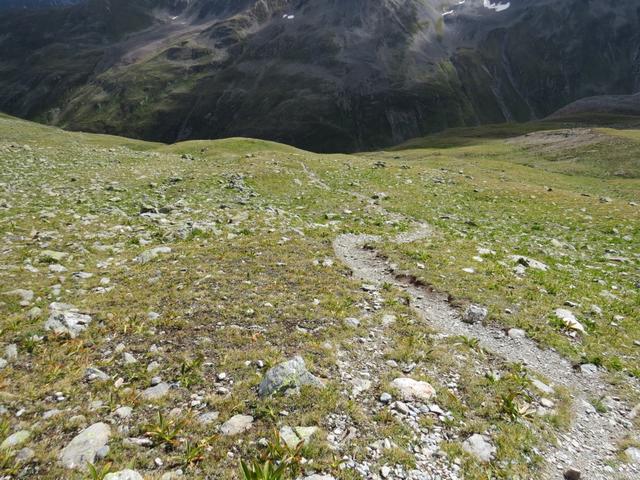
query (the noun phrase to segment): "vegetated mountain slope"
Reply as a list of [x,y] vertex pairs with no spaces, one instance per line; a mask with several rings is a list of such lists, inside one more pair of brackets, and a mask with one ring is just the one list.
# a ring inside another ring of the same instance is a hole
[[581,99],[566,106],[553,113],[549,118],[564,118],[573,116],[586,114],[590,115],[597,114],[604,114],[634,116],[640,116],[640,93],[633,95],[608,95],[589,97]]
[[612,1],[586,1],[516,0],[505,5],[482,1],[380,0],[307,1],[303,0],[169,0],[157,1],[94,0],[52,13],[22,12],[0,18],[0,110],[77,129],[123,134],[157,140],[223,137],[238,135],[272,139],[316,150],[337,151],[387,145],[446,127],[544,117],[573,100],[596,94],[631,94],[640,87],[640,58],[639,8],[634,0]]
[[84,0],[0,0],[0,10],[19,9],[45,8],[52,7],[59,7],[79,3]]

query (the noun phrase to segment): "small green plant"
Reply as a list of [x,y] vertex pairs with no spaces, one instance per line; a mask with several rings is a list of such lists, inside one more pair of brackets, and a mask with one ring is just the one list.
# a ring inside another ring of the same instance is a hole
[[479,343],[479,338],[469,337],[463,335],[463,336],[460,337],[463,344],[469,348],[470,349],[479,353],[483,350]]
[[281,464],[276,467],[269,460],[263,463],[259,461],[254,461],[250,466],[241,461],[241,469],[243,477],[243,480],[284,480],[285,478],[286,464]]
[[272,440],[267,443],[264,453],[257,459],[249,463],[241,461],[241,471],[243,476],[243,480],[283,480],[289,477],[296,478],[301,472],[301,451],[304,445],[304,441],[302,441],[294,448],[289,447],[283,440],[277,430],[275,430]]
[[10,424],[8,420],[4,418],[0,420],[0,438],[4,438],[7,436],[10,429]]
[[186,359],[181,364],[178,379],[181,385],[186,388],[202,383],[202,375],[201,371],[204,357],[202,353],[192,360]]
[[181,429],[181,424],[172,420],[166,421],[161,412],[158,412],[158,417],[156,422],[147,426],[146,429],[146,435],[153,439],[154,442],[163,445],[168,448],[175,448],[178,444],[178,435]]
[[204,460],[205,444],[201,443],[193,443],[189,441],[185,445],[185,449],[183,457],[183,464],[186,468],[194,465]]
[[112,464],[109,463],[101,467],[96,467],[94,464],[90,463],[88,465],[88,478],[91,480],[103,480],[109,472],[110,474]]
[[598,413],[603,414],[607,413],[608,409],[602,398],[593,398],[592,400],[591,398],[591,403]]

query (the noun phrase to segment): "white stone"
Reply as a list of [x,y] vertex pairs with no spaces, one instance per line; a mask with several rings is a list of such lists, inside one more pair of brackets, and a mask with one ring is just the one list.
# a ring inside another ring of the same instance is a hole
[[561,320],[562,320],[566,327],[572,330],[580,331],[582,333],[586,333],[583,325],[580,323],[572,312],[565,309],[559,308],[555,310],[555,315]]
[[428,383],[423,381],[419,381],[409,378],[397,378],[390,383],[392,387],[398,390],[402,398],[406,401],[423,401],[431,399],[436,393],[434,388]]

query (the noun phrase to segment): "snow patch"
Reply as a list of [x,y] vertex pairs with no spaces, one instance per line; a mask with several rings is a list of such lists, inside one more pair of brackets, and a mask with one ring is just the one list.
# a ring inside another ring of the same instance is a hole
[[500,12],[510,8],[511,5],[510,2],[504,3],[494,3],[493,4],[491,0],[484,0],[484,6],[485,8],[495,10],[496,12]]

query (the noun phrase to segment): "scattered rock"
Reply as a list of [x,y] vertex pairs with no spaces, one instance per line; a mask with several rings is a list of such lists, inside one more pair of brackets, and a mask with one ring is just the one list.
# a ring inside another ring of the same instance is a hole
[[21,430],[14,433],[5,439],[0,446],[0,450],[5,450],[14,449],[28,441],[31,436],[31,432],[27,430]]
[[554,389],[541,381],[537,379],[533,379],[532,381],[532,385],[542,392],[546,394],[550,395],[554,393]]
[[70,255],[64,252],[59,252],[50,250],[46,250],[41,252],[38,258],[38,263],[58,263],[62,261]]
[[251,428],[254,420],[252,416],[242,415],[235,415],[226,422],[220,427],[220,430],[223,435],[230,436],[236,435],[245,432]]
[[596,365],[590,364],[583,364],[579,366],[579,368],[581,373],[587,375],[592,375],[597,373],[598,369]]
[[385,392],[380,395],[379,399],[381,403],[386,404],[390,403],[392,399],[392,395],[386,392]]
[[521,339],[526,338],[526,333],[524,330],[515,328],[510,328],[507,333],[510,338],[517,339]]
[[104,478],[104,480],[144,480],[142,476],[136,471],[127,469],[128,470],[124,470],[107,474]]
[[157,400],[167,395],[170,389],[170,385],[165,382],[162,382],[154,386],[148,388],[141,392],[141,396],[146,400]]
[[314,434],[318,431],[318,427],[291,427],[285,426],[280,429],[280,435],[282,439],[286,444],[290,448],[294,448],[303,441],[306,446],[308,444]]
[[134,259],[135,262],[141,264],[145,264],[153,260],[162,254],[168,254],[172,252],[172,249],[169,247],[157,247],[143,252]]
[[85,377],[90,381],[98,380],[101,381],[106,381],[110,379],[109,375],[99,369],[92,367],[88,367],[85,371]]
[[635,464],[640,465],[640,448],[634,447],[630,447],[625,450],[625,455],[627,456],[631,463]]
[[526,268],[532,268],[536,270],[543,271],[548,271],[549,269],[548,265],[544,264],[544,263],[528,257],[519,255],[512,255],[510,258],[515,262],[520,265]]
[[25,447],[18,451],[14,459],[18,462],[25,463],[29,461],[35,456],[35,452],[31,448]]
[[92,320],[91,316],[85,314],[79,313],[77,309],[72,305],[57,303],[53,303],[49,306],[51,313],[44,326],[45,330],[52,331],[57,334],[61,335],[66,334],[73,338],[75,338],[86,329]]
[[30,290],[20,289],[15,289],[10,291],[4,292],[4,295],[11,296],[16,296],[20,298],[20,306],[28,306],[34,298],[34,292]]
[[463,321],[470,324],[479,323],[483,322],[487,318],[488,314],[488,309],[484,307],[477,305],[473,304],[468,306],[463,316]]
[[578,469],[570,468],[564,472],[564,479],[567,480],[580,480],[581,478],[581,473]]
[[350,317],[351,318],[346,318],[344,321],[345,324],[350,327],[355,328],[359,327],[360,323],[360,322],[358,319]]
[[181,480],[184,475],[183,470],[179,469],[174,471],[164,473],[160,478],[160,480]]
[[496,447],[487,441],[482,435],[475,434],[464,441],[462,446],[464,451],[476,457],[483,462],[490,462],[496,453]]
[[586,333],[583,325],[580,323],[572,312],[568,310],[559,308],[560,309],[556,309],[555,314],[565,325],[568,329],[573,330],[579,331],[582,333]]
[[82,431],[75,437],[71,441],[61,452],[59,457],[62,464],[65,468],[72,469],[86,469],[88,463],[94,463],[99,450],[106,446],[111,434],[111,428],[106,424],[101,422],[92,425]]
[[17,360],[18,356],[17,344],[10,344],[5,347],[5,358],[9,361],[13,361]]
[[198,422],[203,426],[211,424],[216,421],[219,417],[219,412],[215,411],[213,412],[209,412],[201,414],[197,417]]
[[124,354],[123,352],[123,361],[125,365],[129,365],[137,363],[137,359],[130,353],[129,352],[125,352]]
[[133,411],[133,408],[128,406],[123,406],[115,410],[115,414],[120,418],[122,419],[126,419],[130,417]]
[[425,401],[431,399],[436,393],[434,388],[428,383],[423,381],[419,381],[409,378],[397,378],[391,382],[391,386],[399,391],[401,397],[406,401]]
[[321,380],[310,373],[306,368],[305,363],[301,356],[297,356],[292,359],[282,363],[270,369],[265,375],[259,387],[259,396],[266,396],[271,395],[274,393],[287,390],[291,388],[298,388],[302,386],[309,385],[321,388],[324,386]]

